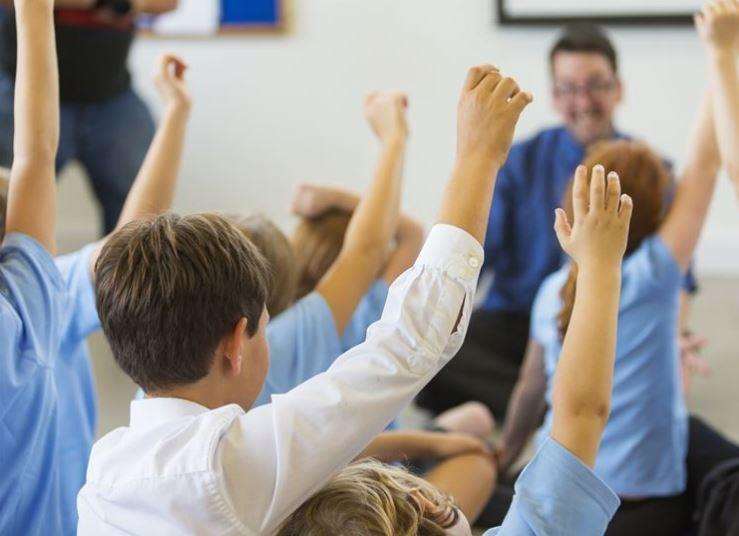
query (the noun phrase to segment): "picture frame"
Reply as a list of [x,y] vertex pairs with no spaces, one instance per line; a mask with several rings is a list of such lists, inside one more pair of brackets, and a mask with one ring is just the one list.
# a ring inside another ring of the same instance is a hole
[[559,25],[576,22],[589,22],[613,25],[670,25],[677,26],[693,24],[693,15],[700,7],[700,2],[692,0],[665,0],[649,2],[639,2],[632,0],[589,0],[585,3],[581,0],[560,0],[556,2],[537,0],[494,0],[498,23],[501,25],[538,26]]

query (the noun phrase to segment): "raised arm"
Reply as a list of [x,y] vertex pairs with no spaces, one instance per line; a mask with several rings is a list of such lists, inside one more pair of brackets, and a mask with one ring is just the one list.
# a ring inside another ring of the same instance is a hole
[[[300,184],[296,190],[293,200],[292,211],[300,216],[308,218],[317,217],[330,210],[335,209],[349,213],[353,213],[361,199],[359,195],[345,189],[319,185],[307,184]],[[394,245],[384,266],[381,276],[389,285],[402,273],[412,265],[421,249],[424,238],[424,230],[423,225],[408,214],[400,214]]]
[[484,244],[495,182],[498,171],[505,161],[512,142],[515,126],[522,111],[532,100],[531,94],[520,91],[517,83],[511,78],[504,78],[493,65],[481,65],[470,70],[464,85],[458,108],[458,126],[457,155],[452,177],[446,186],[440,211],[439,222],[456,226],[468,232],[480,242]]
[[[131,0],[130,7],[135,13],[159,14],[171,11],[178,7],[178,0]],[[97,8],[108,8],[112,9],[116,8],[116,4],[125,7],[125,3],[122,3],[118,0],[55,0],[53,3],[55,8],[70,9],[89,10]],[[13,6],[13,0],[0,0],[0,4],[7,6]]]
[[[191,99],[184,78],[187,67],[183,60],[173,55],[165,55],[160,58],[155,79],[155,83],[165,106],[164,114],[141,168],[128,195],[117,224],[116,230],[135,220],[160,214],[168,210],[171,205],[180,171],[182,154],[191,105]],[[100,247],[91,256],[91,270],[94,265],[106,238],[100,241]]]
[[675,198],[665,220],[659,230],[659,235],[670,250],[683,270],[687,270],[698,242],[709,209],[717,178],[720,162],[713,120],[713,108],[711,94],[708,89],[704,95],[698,114],[698,119],[690,143],[688,160],[683,171],[681,179],[677,187]]
[[18,59],[15,91],[14,136],[14,157],[11,174],[6,221],[6,233],[19,232],[33,237],[53,255],[55,248],[56,193],[55,182],[55,162],[59,139],[59,87],[52,5],[51,0],[15,0],[18,42]]
[[499,449],[499,471],[504,475],[520,456],[531,435],[536,429],[546,408],[545,396],[547,381],[543,359],[544,348],[533,340],[529,340],[523,364],[507,410],[504,427]]
[[586,168],[579,166],[576,172],[573,191],[574,223],[571,227],[563,210],[558,209],[555,226],[556,233],[562,247],[576,263],[578,269],[576,299],[554,379],[552,401],[553,421],[550,436],[590,467],[594,465],[601,437],[609,416],[615,353],[617,320],[621,285],[621,263],[626,247],[633,202],[627,195],[621,196],[619,177],[614,173],[609,173],[607,187],[602,166],[594,166],[589,187]]
[[720,152],[723,163],[739,195],[739,75],[737,71],[737,59],[739,55],[739,4],[735,2],[708,2],[696,17],[696,25],[699,33],[706,46],[713,94],[714,118]]
[[405,119],[406,97],[399,93],[374,93],[365,100],[365,115],[381,143],[380,157],[371,186],[356,208],[347,229],[342,250],[334,263],[316,287],[316,291],[323,296],[332,312],[338,333],[342,334],[356,307],[377,276],[385,260],[398,224],[403,167],[407,134],[407,128]]

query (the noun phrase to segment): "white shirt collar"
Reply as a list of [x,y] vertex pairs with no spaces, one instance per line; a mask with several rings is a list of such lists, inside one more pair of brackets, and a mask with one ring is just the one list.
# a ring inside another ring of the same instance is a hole
[[161,424],[187,416],[195,416],[210,411],[207,407],[201,405],[187,400],[176,398],[144,398],[146,399],[135,400],[131,402],[130,411],[130,428],[139,428],[148,427]]

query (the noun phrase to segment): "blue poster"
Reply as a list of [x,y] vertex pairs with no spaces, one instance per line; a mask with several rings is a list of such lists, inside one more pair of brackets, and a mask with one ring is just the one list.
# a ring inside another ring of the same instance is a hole
[[280,0],[221,0],[221,26],[277,26],[280,22]]

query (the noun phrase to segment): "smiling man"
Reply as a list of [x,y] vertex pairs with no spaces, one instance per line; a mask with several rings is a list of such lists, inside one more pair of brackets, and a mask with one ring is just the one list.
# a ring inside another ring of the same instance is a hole
[[491,215],[485,246],[485,270],[494,274],[493,284],[480,308],[472,317],[467,339],[456,360],[448,365],[429,385],[418,399],[418,404],[436,414],[467,400],[479,400],[487,404],[499,420],[503,420],[512,389],[517,379],[528,336],[530,312],[535,294],[544,278],[559,268],[563,259],[552,228],[554,209],[560,206],[566,186],[589,146],[600,140],[623,136],[614,127],[614,114],[622,99],[622,84],[619,78],[617,52],[601,28],[590,25],[575,25],[566,28],[550,50],[553,104],[563,124],[543,130],[512,148],[506,164],[501,170],[495,192],[495,210]]

